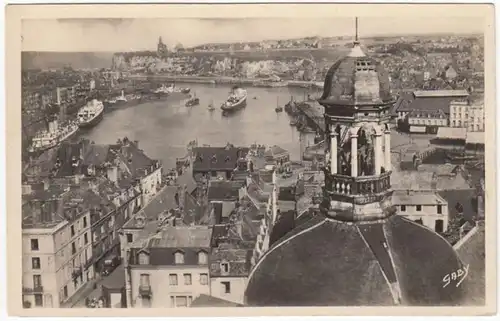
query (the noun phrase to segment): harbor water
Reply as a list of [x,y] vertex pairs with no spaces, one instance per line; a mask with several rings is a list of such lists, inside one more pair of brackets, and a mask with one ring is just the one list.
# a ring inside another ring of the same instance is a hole
[[[185,107],[186,100],[174,95],[162,101],[150,101],[116,110],[106,114],[103,120],[95,127],[85,132],[81,136],[89,139],[97,144],[109,144],[114,143],[120,138],[127,137],[132,140],[138,140],[141,147],[149,157],[160,160],[167,169],[175,166],[175,159],[186,156],[186,145],[193,140],[197,140],[199,145],[223,146],[229,142],[238,146],[249,146],[253,144],[278,145],[288,150],[291,154],[292,159],[299,159],[300,141],[300,136],[294,127],[290,126],[290,117],[285,113],[276,113],[275,108],[278,104],[282,106],[288,102],[292,96],[299,101],[307,94],[308,89],[283,87],[277,88],[261,88],[247,87],[247,107],[228,116],[223,116],[220,106],[227,97],[231,89],[231,85],[187,84],[181,85],[191,87],[191,93],[200,99],[200,104],[193,107]],[[209,111],[208,106],[211,102],[217,108],[213,111]]]

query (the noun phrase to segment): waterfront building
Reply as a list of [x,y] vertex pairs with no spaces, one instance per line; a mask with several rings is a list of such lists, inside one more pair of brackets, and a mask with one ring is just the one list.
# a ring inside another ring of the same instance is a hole
[[92,207],[100,204],[93,202],[92,193],[81,191],[74,191],[56,186],[32,193],[25,200],[23,207],[22,236],[23,248],[22,280],[23,291],[23,306],[36,308],[43,307],[55,308],[63,306],[72,296],[94,278],[94,271],[92,265],[92,248],[90,216]]
[[76,86],[72,86],[68,87],[57,87],[56,90],[56,99],[55,103],[58,105],[62,105],[63,104],[72,102],[75,99],[76,95]]
[[273,145],[265,152],[264,156],[267,162],[267,163],[271,163],[277,165],[282,165],[288,163],[290,160],[290,155],[288,151],[284,149],[277,145]]
[[144,308],[166,308],[189,307],[194,299],[202,294],[210,295],[209,258],[212,230],[210,227],[204,227],[168,226],[153,234],[135,241],[130,247],[125,271],[128,275],[127,291],[129,307]]
[[423,225],[433,230],[438,233],[444,233],[448,228],[449,217],[448,210],[448,202],[444,199],[436,192],[423,191],[423,192],[404,191],[402,192],[395,192],[392,198],[393,205],[395,206],[398,214]]
[[413,110],[406,115],[406,121],[409,127],[409,133],[421,133],[436,134],[439,127],[444,127],[448,126],[448,118],[446,114],[441,109],[437,109],[439,110],[427,111]]
[[406,97],[406,100],[397,102],[397,107],[395,111],[398,119],[404,120],[409,112],[416,110],[421,112],[426,111],[433,111],[442,110],[449,118],[450,110],[450,102],[454,100],[467,98],[469,95],[468,91],[464,90],[421,90],[419,91],[414,91],[410,97],[411,98]]
[[461,301],[465,295],[462,287],[442,287],[442,277],[451,271],[462,268],[461,262],[449,243],[436,233],[397,214],[392,203],[391,177],[390,130],[388,124],[390,117],[389,111],[395,100],[391,93],[388,75],[376,61],[365,54],[357,41],[354,47],[348,55],[335,63],[328,72],[325,80],[324,93],[319,101],[325,108],[327,162],[324,167],[325,179],[323,198],[319,213],[299,225],[273,245],[256,263],[250,274],[245,296],[246,304],[252,306],[311,306],[410,305],[452,305]]
[[466,100],[455,100],[450,102],[450,127],[460,127],[467,128],[467,131],[474,132],[484,132],[485,126],[484,99],[468,99]]

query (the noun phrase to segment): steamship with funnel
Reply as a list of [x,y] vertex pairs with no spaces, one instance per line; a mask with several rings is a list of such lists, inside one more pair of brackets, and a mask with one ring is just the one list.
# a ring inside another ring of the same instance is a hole
[[98,100],[94,99],[89,102],[79,110],[77,118],[79,127],[82,128],[88,128],[92,127],[96,125],[103,119],[104,109],[104,104]]
[[247,95],[247,91],[240,87],[236,86],[232,88],[232,89],[229,96],[228,97],[225,102],[221,105],[221,109],[226,113],[238,110],[244,108],[246,105]]
[[34,137],[31,144],[27,150],[31,153],[35,153],[42,152],[46,150],[50,149],[58,145],[62,142],[76,134],[79,128],[79,127],[77,122],[69,122],[63,126],[59,126],[57,120],[52,120],[48,125],[48,129],[41,132]]

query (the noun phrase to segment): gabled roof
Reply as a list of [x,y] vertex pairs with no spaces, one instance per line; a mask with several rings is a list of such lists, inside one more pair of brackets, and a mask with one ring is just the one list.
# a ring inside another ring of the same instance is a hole
[[248,152],[250,148],[240,147],[235,147],[231,145],[224,147],[197,147],[193,148],[193,154],[195,155],[193,165],[193,172],[220,171],[231,171],[236,168],[237,162],[239,158],[244,158]]

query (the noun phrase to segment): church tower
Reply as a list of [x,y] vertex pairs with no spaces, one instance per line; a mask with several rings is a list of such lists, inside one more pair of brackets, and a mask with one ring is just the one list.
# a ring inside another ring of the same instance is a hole
[[356,40],[350,53],[333,64],[326,75],[323,94],[318,101],[325,109],[327,156],[324,168],[325,176],[321,212],[296,222],[295,228],[276,241],[255,263],[250,273],[245,293],[245,304],[249,306],[416,306],[455,306],[462,303],[466,296],[466,278],[462,285],[443,286],[443,277],[452,271],[463,269],[464,265],[451,245],[441,236],[417,223],[395,213],[392,201],[390,177],[391,173],[389,110],[394,102],[387,74],[381,66],[363,52],[356,36]]
[[324,213],[339,220],[355,221],[359,220],[383,218],[390,214],[390,186],[391,167],[389,113],[391,107],[395,102],[391,94],[388,75],[375,61],[367,56],[361,48],[357,34],[357,17],[356,19],[356,38],[350,53],[331,67],[326,76],[324,90],[319,102],[325,108],[326,140],[326,155],[324,199],[321,207]]

